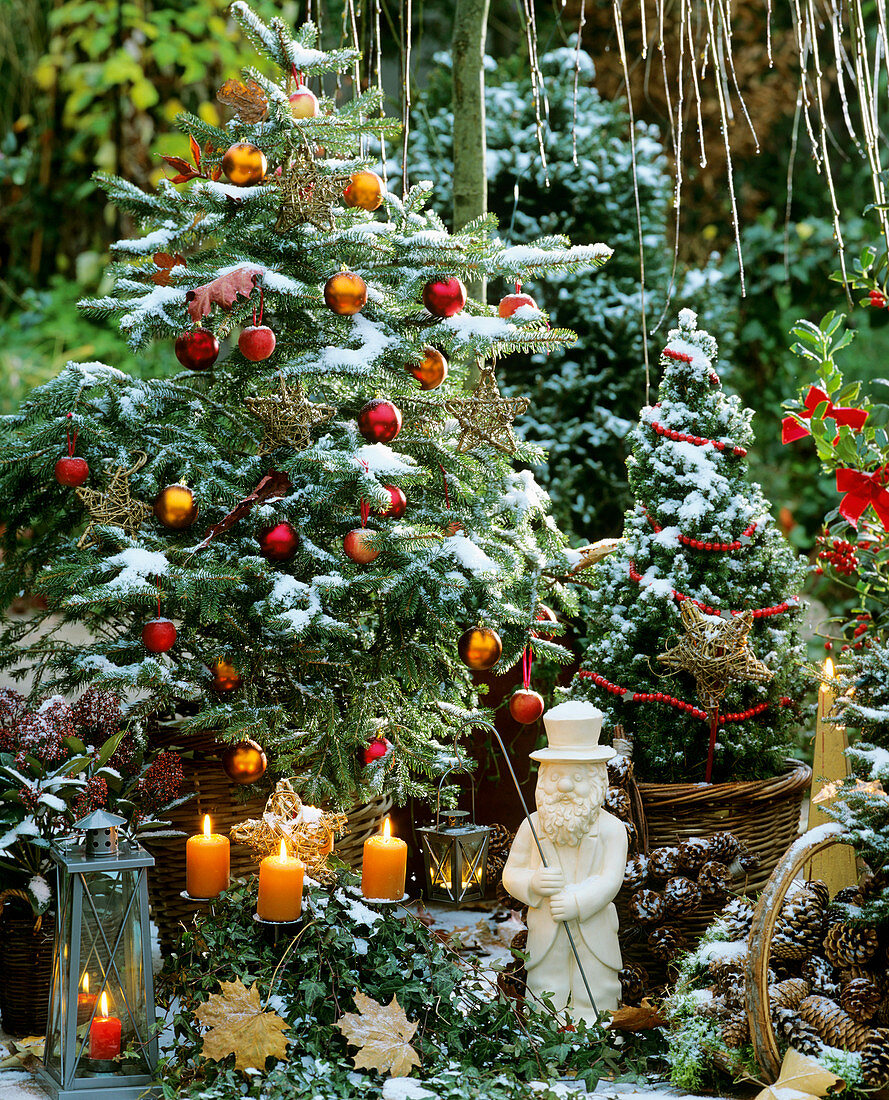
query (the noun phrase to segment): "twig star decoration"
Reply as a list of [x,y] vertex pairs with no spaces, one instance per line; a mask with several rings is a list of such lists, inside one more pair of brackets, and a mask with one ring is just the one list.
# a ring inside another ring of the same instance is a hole
[[752,610],[725,620],[704,614],[690,599],[681,604],[681,615],[685,633],[672,648],[657,656],[657,660],[670,669],[689,671],[695,678],[699,697],[706,708],[713,709],[734,682],[745,681],[764,683],[772,679],[773,673],[767,666],[757,659],[748,646],[748,637],[754,621]]
[[446,409],[457,421],[461,429],[457,444],[457,452],[465,453],[481,445],[488,444],[509,455],[514,454],[517,446],[511,426],[515,418],[527,410],[529,403],[528,398],[503,398],[497,384],[493,364],[480,363],[480,379],[469,398],[446,401]]
[[128,469],[121,467],[114,471],[104,491],[76,486],[75,493],[90,514],[90,522],[76,545],[81,549],[91,545],[98,545],[99,540],[94,536],[94,526],[99,525],[119,526],[130,537],[135,537],[152,510],[150,506],[132,496],[129,484],[129,477],[143,466],[147,460],[147,455],[141,452],[135,466]]
[[290,162],[283,168],[279,186],[281,203],[275,227],[278,232],[284,232],[303,224],[312,224],[321,231],[334,228],[333,208],[342,200],[344,191],[351,179],[350,175],[333,174],[322,172],[315,157],[306,148],[295,152]]
[[311,444],[311,433],[314,426],[332,418],[336,411],[335,407],[311,402],[307,397],[300,381],[292,390],[281,376],[278,394],[245,399],[245,406],[263,425],[264,433],[258,454],[268,454],[282,444],[286,444],[300,452]]

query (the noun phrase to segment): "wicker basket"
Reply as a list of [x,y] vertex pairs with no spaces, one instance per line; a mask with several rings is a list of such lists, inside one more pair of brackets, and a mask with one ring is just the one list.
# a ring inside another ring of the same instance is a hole
[[5,1032],[16,1037],[44,1034],[46,1029],[54,948],[54,917],[51,913],[36,919],[25,896],[27,908],[17,907],[15,911],[3,903],[18,895],[19,891],[9,890],[0,896],[0,1021]]
[[[221,754],[226,745],[217,741],[211,733],[184,734],[179,720],[157,722],[150,736],[151,748],[162,749],[185,746],[194,756],[182,760],[184,777],[181,794],[195,796],[166,814],[173,828],[186,834],[180,837],[164,837],[142,842],[157,861],[147,877],[152,918],[157,926],[161,952],[168,955],[178,941],[182,923],[189,923],[202,906],[182,897],[186,879],[186,838],[198,831],[204,815],[210,814],[215,832],[228,835],[232,827],[248,819],[261,816],[267,800],[265,795],[243,800],[242,789],[228,778],[221,764]],[[336,844],[337,855],[352,867],[360,867],[365,839],[379,830],[380,823],[393,805],[390,796],[379,796],[369,802],[355,807],[348,813],[347,832]],[[231,875],[233,879],[249,875],[256,870],[256,857],[245,845],[231,843]]]
[[[662,846],[672,846],[692,837],[708,837],[720,831],[731,831],[759,860],[759,867],[748,874],[740,890],[749,896],[762,890],[776,866],[798,834],[802,800],[811,782],[811,768],[797,760],[787,758],[782,775],[762,780],[716,784],[662,784],[643,782],[638,784],[644,811],[649,850]],[[653,969],[643,933],[629,918],[625,909],[626,898],[623,892],[618,900],[618,910],[624,930],[621,937],[622,950],[628,960]],[[718,903],[703,905],[694,913],[671,922],[680,928],[690,947],[701,936],[723,905]]]

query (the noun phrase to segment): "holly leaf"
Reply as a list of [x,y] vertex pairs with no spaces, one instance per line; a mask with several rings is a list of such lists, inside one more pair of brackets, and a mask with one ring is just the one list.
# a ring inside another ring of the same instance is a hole
[[666,1026],[667,1022],[661,1013],[660,1008],[648,998],[644,998],[639,1006],[626,1006],[613,1011],[608,1027],[615,1030],[636,1032]]
[[231,308],[239,294],[248,299],[255,286],[256,280],[260,272],[259,268],[244,266],[187,292],[186,297],[189,315],[197,323],[211,313],[213,304],[217,304],[227,309]]
[[395,995],[388,1006],[382,1005],[357,990],[353,996],[359,1013],[347,1013],[342,1016],[337,1025],[350,1044],[359,1048],[352,1061],[356,1068],[376,1069],[381,1073],[389,1072],[394,1077],[403,1077],[408,1075],[413,1067],[420,1065],[419,1057],[409,1043],[419,1024],[409,1022]]
[[217,92],[217,100],[233,109],[238,118],[247,123],[256,123],[265,118],[268,110],[268,102],[262,88],[254,81],[250,79],[247,83],[229,78]]
[[210,1029],[203,1039],[202,1055],[206,1058],[219,1061],[231,1054],[236,1055],[235,1068],[240,1070],[255,1069],[264,1071],[267,1058],[287,1059],[287,1041],[283,1034],[289,1025],[278,1014],[262,1009],[257,983],[248,989],[237,979],[233,982],[220,982],[221,993],[211,995],[195,1012],[197,1021]]

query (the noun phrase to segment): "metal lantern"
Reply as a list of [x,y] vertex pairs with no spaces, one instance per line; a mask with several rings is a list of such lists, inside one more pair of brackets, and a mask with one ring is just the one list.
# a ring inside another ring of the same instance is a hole
[[446,778],[455,771],[469,771],[458,760],[458,764],[444,773],[439,783],[434,826],[421,827],[417,829],[422,841],[426,895],[428,900],[456,905],[485,898],[487,883],[487,856],[490,826],[475,824],[475,791],[470,772],[470,783],[472,811],[441,809],[441,791]]
[[73,825],[74,831],[86,833],[54,844],[49,851],[57,865],[57,924],[50,1008],[41,1078],[48,1091],[60,1100],[129,1100],[158,1095],[152,1088],[158,1058],[147,891],[147,869],[154,865],[154,858],[135,842],[117,834],[125,819],[98,809]]

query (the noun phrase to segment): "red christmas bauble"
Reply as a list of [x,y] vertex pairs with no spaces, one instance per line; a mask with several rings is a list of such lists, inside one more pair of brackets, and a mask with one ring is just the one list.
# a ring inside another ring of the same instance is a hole
[[249,326],[242,330],[238,342],[239,348],[244,357],[253,362],[263,361],[271,356],[275,349],[276,343],[275,333],[267,326]]
[[242,677],[235,667],[223,659],[217,659],[210,668],[213,674],[211,686],[215,691],[222,692],[232,691],[239,687],[242,681]]
[[54,470],[55,478],[60,485],[71,487],[77,487],[85,483],[89,475],[88,465],[83,458],[69,456],[61,458],[56,462]]
[[369,564],[379,556],[380,551],[372,546],[372,532],[366,528],[356,528],[347,532],[343,539],[343,548],[346,555],[354,562],[360,564]]
[[484,671],[493,667],[500,658],[502,651],[502,643],[498,633],[489,627],[478,626],[469,629],[463,633],[458,642],[458,650],[460,658],[470,669]]
[[282,563],[291,560],[295,555],[299,546],[299,534],[289,522],[282,521],[259,535],[258,539],[261,555],[270,562]]
[[239,784],[246,784],[258,781],[266,771],[267,765],[267,758],[265,753],[255,741],[248,739],[227,747],[222,753],[221,760],[224,771],[231,780]]
[[358,429],[363,438],[372,443],[380,442],[387,443],[395,439],[398,435],[402,426],[402,413],[392,402],[384,399],[376,398],[366,403],[359,412],[357,418]]
[[532,297],[523,293],[516,293],[504,297],[500,302],[498,308],[498,313],[501,318],[508,318],[513,316],[518,309],[527,306],[539,311],[539,307]]
[[[535,621],[540,622],[558,622],[557,617],[554,611],[545,604],[540,604],[535,617]],[[546,639],[551,639],[554,635],[541,629],[529,631],[532,637],[540,637]]]
[[300,84],[289,97],[291,112],[294,118],[301,119],[318,117],[320,113],[319,103],[316,96],[307,86]]
[[180,335],[176,340],[174,347],[176,357],[183,366],[191,370],[203,370],[212,367],[219,355],[220,347],[217,339],[212,333],[203,328],[194,328]]
[[154,653],[164,653],[170,650],[176,641],[177,633],[175,626],[169,619],[159,618],[148,621],[142,628],[142,642],[147,651]]
[[367,302],[367,287],[365,282],[359,275],[349,272],[340,272],[326,280],[324,291],[324,297],[326,305],[336,314],[342,316],[350,316],[359,312]]
[[352,175],[349,183],[344,192],[344,200],[348,206],[369,211],[373,211],[379,208],[383,201],[385,186],[382,180],[376,173],[369,171],[359,171]]
[[535,722],[542,716],[544,709],[544,699],[538,692],[528,689],[519,689],[512,696],[509,703],[509,711],[513,718],[521,724],[529,724]]
[[399,487],[390,485],[383,485],[383,488],[389,492],[391,504],[384,510],[376,513],[382,518],[388,518],[399,519],[404,515],[407,505],[407,499],[404,493]]
[[385,756],[392,744],[385,738],[377,737],[369,741],[363,752],[364,765],[368,765],[375,761]]
[[222,170],[231,183],[238,186],[250,186],[260,183],[266,174],[268,166],[265,154],[256,146],[248,142],[239,142],[229,147],[222,159]]
[[458,278],[452,276],[428,282],[423,289],[422,296],[423,304],[434,317],[445,318],[458,314],[466,305],[467,295],[465,284]]
[[188,528],[193,524],[198,514],[198,507],[192,491],[188,486],[181,484],[174,484],[163,489],[155,499],[153,507],[154,513],[159,522],[165,527],[176,530]]
[[443,354],[434,348],[427,346],[423,350],[424,358],[421,364],[409,366],[407,371],[419,381],[423,390],[430,390],[439,388],[448,376],[448,363]]

